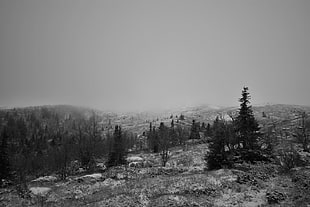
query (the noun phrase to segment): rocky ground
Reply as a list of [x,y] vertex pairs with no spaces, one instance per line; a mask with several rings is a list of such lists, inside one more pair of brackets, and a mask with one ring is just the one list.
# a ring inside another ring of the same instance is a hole
[[260,163],[254,165],[248,164],[239,164],[233,169],[222,169],[214,171],[205,171],[203,158],[207,150],[207,144],[196,144],[181,148],[173,148],[168,167],[160,167],[160,155],[147,153],[135,154],[130,155],[140,157],[152,164],[152,167],[129,168],[124,166],[112,168],[100,173],[78,175],[70,177],[65,181],[61,181],[53,176],[42,177],[28,183],[28,191],[24,193],[23,197],[17,193],[16,186],[0,190],[0,206],[94,206],[134,206],[198,206],[307,206],[310,202],[309,198],[310,190],[310,170],[306,168],[295,169],[289,174],[284,174],[280,172],[277,165]]

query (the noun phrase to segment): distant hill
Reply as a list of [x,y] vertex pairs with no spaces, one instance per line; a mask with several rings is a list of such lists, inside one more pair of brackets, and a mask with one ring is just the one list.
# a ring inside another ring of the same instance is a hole
[[[150,122],[152,122],[153,126],[159,126],[160,122],[164,122],[168,127],[172,120],[177,121],[182,113],[186,120],[179,120],[179,125],[190,126],[193,120],[201,123],[203,122],[211,124],[217,116],[219,116],[229,120],[231,116],[236,116],[238,112],[238,107],[222,107],[207,105],[202,105],[195,107],[188,107],[177,109],[154,112],[150,111],[135,113],[120,113],[110,112],[84,107],[68,105],[46,105],[44,106],[36,106],[30,107],[9,109],[5,108],[0,108],[0,116],[4,116],[6,112],[22,113],[32,111],[47,109],[52,112],[65,116],[71,115],[74,118],[82,117],[87,118],[94,114],[98,115],[100,118],[100,124],[107,128],[112,128],[116,125],[121,125],[124,130],[128,130],[137,134],[140,134],[144,131],[148,131]],[[303,111],[310,116],[310,106],[289,105],[283,104],[268,104],[261,106],[253,106],[253,111],[255,116],[260,123],[263,126],[275,124],[285,127],[288,123],[295,124]]]

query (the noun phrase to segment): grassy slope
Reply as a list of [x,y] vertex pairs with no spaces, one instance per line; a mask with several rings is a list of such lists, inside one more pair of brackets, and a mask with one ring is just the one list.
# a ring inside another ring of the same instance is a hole
[[155,154],[139,154],[145,159],[152,160],[156,166],[152,168],[143,168],[135,169],[115,168],[103,173],[103,177],[97,180],[93,179],[75,179],[78,177],[71,177],[68,181],[64,182],[60,181],[55,183],[33,183],[28,186],[44,186],[52,189],[47,195],[42,198],[38,196],[31,195],[28,199],[19,198],[13,188],[10,192],[1,191],[1,199],[0,206],[39,206],[43,203],[43,206],[260,206],[267,206],[266,193],[282,192],[286,196],[285,200],[281,201],[282,205],[293,206],[292,198],[294,189],[294,184],[289,175],[280,175],[277,171],[275,165],[270,164],[248,165],[246,164],[235,170],[221,170],[206,172],[203,169],[204,166],[203,157],[207,150],[207,144],[191,145],[185,149],[179,148],[172,149],[171,165],[175,162],[177,166],[173,168],[163,168],[155,164],[159,161],[159,155]]

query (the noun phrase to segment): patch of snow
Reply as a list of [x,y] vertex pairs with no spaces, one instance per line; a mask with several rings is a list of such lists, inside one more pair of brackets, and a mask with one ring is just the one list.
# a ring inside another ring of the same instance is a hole
[[54,176],[42,176],[44,177],[40,177],[34,180],[31,181],[33,182],[52,182],[57,180],[58,179]]
[[133,157],[128,157],[127,160],[127,162],[142,162],[143,160],[143,158],[136,156],[131,156]]
[[39,195],[43,196],[47,194],[51,189],[52,188],[44,187],[31,187],[29,190],[35,195]]
[[95,173],[93,174],[85,175],[79,178],[89,178],[98,179],[102,178],[102,174],[100,173]]

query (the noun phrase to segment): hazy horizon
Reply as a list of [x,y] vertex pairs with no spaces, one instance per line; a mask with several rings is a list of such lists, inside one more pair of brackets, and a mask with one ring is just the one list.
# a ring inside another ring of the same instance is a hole
[[304,105],[310,106],[310,97],[308,93],[310,86],[310,23],[310,1],[265,0],[259,1],[236,0],[232,1],[184,1],[180,0],[162,1],[122,0],[110,1],[92,0],[88,1],[78,0],[26,0],[1,0],[0,8],[0,106],[12,107],[63,104],[92,107],[103,110],[122,111],[141,111],[166,109],[207,104],[222,106],[239,106],[238,102],[243,86],[248,86],[252,105],[267,103]]

